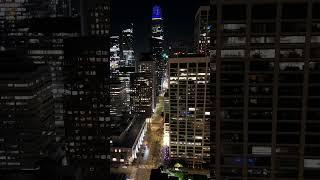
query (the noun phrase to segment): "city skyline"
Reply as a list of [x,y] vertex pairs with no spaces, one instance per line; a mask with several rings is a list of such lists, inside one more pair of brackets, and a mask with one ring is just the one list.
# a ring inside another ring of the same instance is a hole
[[[165,33],[165,37],[171,42],[166,42],[170,45],[176,41],[182,41],[190,47],[194,46],[193,45],[193,26],[194,16],[200,4],[208,4],[209,0],[197,0],[193,1],[189,0],[186,1],[182,0],[177,0],[173,1],[169,0],[159,0],[151,1],[145,0],[134,2],[136,1],[125,0],[113,1],[113,8],[114,8],[111,12],[111,16],[113,20],[111,22],[112,29],[111,34],[114,35],[118,33],[123,27],[125,23],[130,22],[134,23],[135,36],[135,40],[139,42],[136,46],[135,50],[137,54],[146,52],[150,51],[150,44],[149,39],[151,36],[151,31],[150,29],[151,25],[152,7],[155,5],[159,5],[163,8],[164,22],[164,26],[167,30]],[[143,11],[139,10],[143,8]]]
[[320,0],[154,0],[150,1],[112,0],[5,0],[0,3],[0,180],[219,180],[320,180],[320,174],[320,27]]

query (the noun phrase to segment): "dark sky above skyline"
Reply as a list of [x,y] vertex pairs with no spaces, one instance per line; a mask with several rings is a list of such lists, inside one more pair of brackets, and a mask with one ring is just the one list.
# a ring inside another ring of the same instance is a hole
[[165,22],[164,23],[165,28],[166,38],[169,44],[173,41],[182,41],[192,46],[193,34],[193,27],[194,17],[197,10],[200,5],[200,0],[160,0],[156,1],[152,0],[113,0],[111,6],[111,13],[112,35],[119,35],[122,27],[131,22],[135,23],[134,24],[135,40],[135,47],[136,53],[147,52],[149,49],[149,43],[151,24],[151,20],[152,6],[156,4],[160,4],[161,5]]

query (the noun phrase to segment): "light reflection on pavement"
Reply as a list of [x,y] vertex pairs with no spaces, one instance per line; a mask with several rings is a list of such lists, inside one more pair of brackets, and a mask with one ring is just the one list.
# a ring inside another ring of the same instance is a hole
[[[154,116],[152,116],[151,122],[155,123],[148,124],[149,128],[148,129],[147,135],[149,133],[149,137],[148,135],[145,136],[144,141],[145,143],[142,144],[137,155],[137,159],[135,159],[134,163],[126,168],[120,168],[114,169],[111,171],[127,174],[127,179],[134,180],[149,180],[151,172],[151,169],[158,168],[158,164],[159,165],[162,158],[160,157],[151,157],[157,154],[161,155],[160,154],[162,143],[158,144],[151,141],[153,140],[155,136],[160,136],[153,130],[152,129],[154,128],[159,129],[163,129],[162,120],[159,121],[161,122],[155,122],[155,120],[158,115],[158,120],[159,118],[159,114]],[[161,139],[162,139],[163,135],[163,131],[161,137],[157,137]],[[158,151],[159,149],[159,153],[154,153],[154,151]],[[158,103],[156,109],[160,107]],[[158,111],[156,110],[155,114]],[[149,127],[152,126],[153,128]]]

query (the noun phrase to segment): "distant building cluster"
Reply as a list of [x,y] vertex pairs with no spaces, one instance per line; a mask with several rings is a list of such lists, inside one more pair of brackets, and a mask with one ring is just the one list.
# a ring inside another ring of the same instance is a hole
[[[193,42],[193,48],[188,47],[185,40],[173,42],[165,38],[164,15],[160,5],[154,5],[151,10],[150,27],[150,50],[140,54],[135,53],[135,29],[133,23],[125,23],[118,34],[110,35],[110,0],[42,0],[0,1],[0,180],[33,180],[40,179],[59,180],[63,179],[74,180],[109,179],[111,168],[119,168],[134,172],[133,164],[138,166],[144,150],[151,151],[158,148],[160,152],[152,152],[150,156],[159,155],[163,165],[150,171],[150,179],[173,179],[262,180],[270,179],[285,180],[316,180],[320,178],[320,77],[320,2],[313,0],[213,0],[199,7],[194,16],[194,35],[187,38]],[[155,110],[160,120],[156,127],[151,127],[151,118]],[[163,132],[163,136],[153,138],[160,142],[154,143],[149,132]],[[158,165],[154,156],[143,167]],[[155,109],[160,99],[163,107]],[[116,178],[125,178],[119,173]],[[153,149],[154,144],[162,146]]]

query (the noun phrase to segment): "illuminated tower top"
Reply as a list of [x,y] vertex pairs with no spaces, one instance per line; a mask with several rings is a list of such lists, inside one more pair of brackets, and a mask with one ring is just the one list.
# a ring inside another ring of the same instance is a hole
[[152,16],[152,20],[162,20],[163,19],[162,15],[162,11],[160,6],[159,5],[155,5],[154,7],[153,5]]

